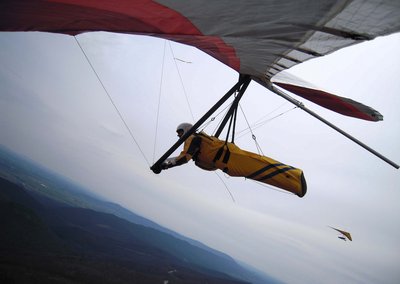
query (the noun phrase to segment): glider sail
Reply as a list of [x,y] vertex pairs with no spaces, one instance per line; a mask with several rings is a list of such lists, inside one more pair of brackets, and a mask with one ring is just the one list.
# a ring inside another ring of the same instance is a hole
[[276,84],[331,110],[353,117],[375,121],[383,118],[378,112],[355,101],[316,90],[306,89],[295,85],[291,86],[285,85],[278,81],[272,82],[273,77],[282,71],[308,60],[328,54],[345,47],[400,31],[400,0],[371,1],[357,0],[324,0],[316,1],[302,0],[272,1],[258,0],[250,1],[228,0],[190,0],[186,1],[164,0],[121,0],[117,1],[97,0],[3,0],[0,4],[0,31],[40,31],[75,35],[86,32],[100,31],[154,36],[171,40],[196,47],[242,74],[247,76],[275,92],[271,85]]
[[278,82],[275,84],[280,87],[304,98],[326,108],[345,115],[362,119],[372,121],[378,121],[383,120],[383,116],[377,111],[371,108],[353,100],[335,95],[321,90],[306,87],[290,84]]
[[342,236],[338,237],[344,240],[346,240],[346,238],[351,241],[352,241],[352,237],[350,233],[333,227],[329,227],[337,231],[343,235],[345,237],[340,237]]
[[[164,38],[196,47],[210,55],[244,75],[248,75],[269,85],[273,76],[282,71],[310,59],[325,55],[342,48],[381,36],[400,31],[400,2],[396,0],[376,1],[352,0],[332,0],[310,1],[306,0],[274,1],[257,0],[253,1],[232,1],[228,0],[214,1],[195,0],[187,1],[161,0],[124,0],[114,1],[100,0],[96,1],[88,0],[5,0],[0,2],[0,31],[42,31],[75,35],[86,32],[99,31],[148,35]],[[340,100],[339,107],[333,107],[338,101],[338,97],[317,93],[324,100],[313,99],[314,102],[335,111],[343,113],[342,108],[346,109],[346,115],[374,121],[381,116],[377,115],[371,119],[371,111],[362,107],[354,107],[354,101]]]
[[272,1],[257,0],[253,1],[224,0],[216,1],[193,0],[187,1],[163,0],[124,0],[114,1],[100,0],[96,1],[88,0],[2,0],[0,6],[0,31],[42,31],[75,35],[86,32],[99,31],[148,35],[166,38],[196,47],[214,57],[242,74],[249,75],[268,83],[276,73],[313,58],[325,55],[337,50],[366,40],[400,31],[400,2],[396,0],[376,1],[352,0],[330,0],[312,1],[304,0]]

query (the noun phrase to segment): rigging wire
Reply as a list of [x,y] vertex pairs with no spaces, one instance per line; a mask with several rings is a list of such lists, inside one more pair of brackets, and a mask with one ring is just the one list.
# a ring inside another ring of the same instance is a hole
[[283,103],[274,109],[257,120],[253,123],[253,125],[256,124],[262,123],[264,119],[268,118],[272,113],[276,112],[280,109],[284,107],[284,106],[288,104],[288,102],[283,102]]
[[283,193],[290,195],[294,195],[295,194],[287,191],[285,191],[283,190],[266,184],[256,180],[249,180],[251,181],[258,184],[259,185],[267,188],[278,192]]
[[182,62],[185,63],[191,64],[193,62],[183,60],[179,58],[174,57],[174,59]]
[[165,66],[166,50],[167,41],[170,49],[171,55],[173,59],[180,81],[186,100],[193,122],[194,120],[194,116],[189,102],[187,93],[184,85],[183,80],[181,75],[177,64],[176,61],[177,60],[187,63],[193,63],[186,61],[182,60],[175,57],[174,54],[170,41],[166,40],[164,40],[164,44],[162,62],[161,79],[160,77],[159,92],[158,99],[157,112],[156,121],[155,132],[155,136],[153,150],[153,163],[154,163],[157,145],[158,128],[159,124],[159,117],[161,106],[161,99],[163,83]]
[[[296,106],[279,114],[263,121],[257,122],[255,123],[251,126],[253,130],[254,130],[277,118],[299,107]],[[238,136],[238,138],[242,137],[248,134],[250,127],[246,128],[237,132]],[[272,113],[276,111],[276,109],[265,116],[263,117],[265,117]]]
[[[209,124],[215,120],[215,118],[225,111],[225,113],[229,111],[227,109],[231,106],[233,102],[230,104],[229,104],[223,109],[202,126],[202,129],[199,131],[203,131]],[[218,174],[217,172],[214,172],[223,184],[225,188],[229,194],[233,202],[236,203],[235,199],[233,195],[229,189],[227,185],[224,181]],[[222,122],[222,119],[218,124],[216,128],[214,129],[213,134],[214,135],[219,126]]]
[[106,88],[95,69],[88,57],[83,48],[79,42],[76,36],[74,36],[74,38],[82,52],[91,68],[96,76],[102,87],[108,97],[109,100],[113,106],[124,125],[131,137],[141,153],[141,154],[149,166],[150,168],[150,164],[148,160],[140,146],[137,141],[134,137],[132,132],[123,117],[121,113],[117,107],[111,96],[107,90]]
[[[164,45],[162,68],[160,81],[159,94],[157,112],[155,138],[153,153],[153,162],[155,156],[157,140],[157,136],[159,120],[159,116],[161,104],[162,85],[163,81],[166,50],[166,44],[167,40],[165,40]],[[183,81],[182,77],[179,70],[176,60],[181,61],[185,63],[192,63],[190,62],[184,61],[180,59],[175,57],[172,47],[169,41],[168,42],[173,59],[174,59],[175,67],[179,76],[181,85],[185,96],[188,108],[192,117],[193,122],[195,120],[191,106],[188,97]],[[218,174],[219,173],[214,172],[223,184],[225,188],[229,194],[233,202],[236,203],[235,199],[233,195],[226,184],[223,180]],[[203,131],[207,126],[209,124],[216,119],[214,118],[219,115],[229,107],[228,105],[208,122],[203,125]]]
[[166,39],[164,42],[163,55],[162,65],[160,82],[158,100],[157,113],[156,118],[155,135],[153,149],[153,162],[154,164],[155,156],[157,141],[158,131],[159,117],[161,102],[162,87],[163,81],[164,66],[165,60],[166,43]]
[[257,140],[256,141],[256,137],[253,132],[251,127],[245,114],[241,105],[240,103],[239,106],[243,115],[248,126],[248,128],[250,131],[252,135],[252,139],[254,140],[259,156],[260,155],[262,154],[264,157],[264,154]]
[[[225,117],[229,110],[228,108],[229,108],[232,106],[233,102],[232,100],[232,102],[226,105],[222,110],[212,117],[211,117],[209,121],[204,123],[202,126],[203,126],[202,130],[204,130],[209,125],[219,116],[224,112],[225,112],[224,118]],[[214,129],[211,133],[212,136],[216,133],[220,125],[222,124],[223,118],[218,122],[218,123]],[[236,97],[236,94],[235,95]]]
[[214,136],[222,123],[224,118],[227,114],[229,111],[229,110],[233,103],[233,101],[225,107],[219,114],[220,114],[225,111],[225,114],[224,115],[217,124],[214,129],[212,133],[213,137]]
[[[266,117],[275,112],[282,107],[288,103],[283,103],[283,104],[258,120],[253,124],[256,126],[251,126],[243,109],[241,105],[242,104],[238,104],[244,117],[248,127],[240,132],[247,132],[238,137],[239,138],[247,134],[250,132],[254,141],[259,155],[264,155],[261,147],[258,142],[254,133],[253,134],[253,129],[258,128],[262,126],[268,122],[293,110],[297,108],[296,106],[273,117],[267,120],[262,120]],[[292,195],[293,194],[280,189],[255,180],[250,180],[262,186],[273,190],[279,192]],[[231,106],[233,102],[228,105],[216,115],[203,125],[204,130],[211,122],[215,120],[215,118],[225,111],[229,107]],[[221,177],[215,172],[215,173],[224,185],[231,197],[234,203],[235,200],[231,192]],[[217,126],[217,128],[222,122],[221,120]]]
[[225,187],[227,191],[230,195],[233,202],[236,203],[235,199],[228,187],[221,177],[219,175],[217,172],[214,172],[223,184]]
[[[239,106],[246,121],[249,130],[255,143],[259,154],[265,156],[252,130],[252,127],[250,126],[246,116],[240,104],[239,105]],[[281,190],[278,188],[271,186],[268,185],[264,183],[262,183],[256,180],[250,180],[260,185],[279,192],[289,194],[291,195],[293,193],[291,193]],[[296,108],[298,107],[295,107],[274,117],[268,120],[268,122]],[[262,124],[258,123],[259,125],[255,127],[253,127],[253,129],[257,128],[265,124],[267,122],[263,122]],[[241,135],[240,137],[248,133],[247,131],[246,133]],[[276,110],[273,111],[269,113],[272,113]],[[279,106],[278,109],[280,108]]]
[[170,41],[168,41],[168,42],[172,56],[173,57],[175,66],[180,79],[180,82],[184,93],[189,110],[192,118],[192,121],[195,121],[193,113],[191,106],[189,102],[188,96],[184,85],[183,82],[183,80],[179,70],[178,65],[175,59],[179,60],[186,63],[192,63],[190,62],[184,61],[179,59],[175,57]]
[[[229,105],[228,105],[224,108],[218,113],[214,116],[209,119],[210,120],[206,122],[200,127],[198,128],[201,128],[202,127],[201,131],[202,131],[208,127],[211,123],[212,122],[222,113],[229,107],[231,106]],[[212,135],[215,133],[219,125],[221,124],[222,120],[221,120],[212,133]]]
[[[192,109],[189,100],[183,81],[180,71],[178,67],[176,60],[178,60],[185,63],[191,63],[193,62],[184,61],[180,59],[175,57],[172,47],[170,42],[168,42],[172,56],[174,60],[175,65],[180,81],[186,100],[188,108],[192,118],[192,121],[195,121]],[[223,184],[230,196],[233,202],[235,203],[235,200],[231,192],[226,184],[220,176],[215,172],[214,172]],[[209,122],[203,125],[203,131],[207,126],[209,124],[215,120],[215,115]],[[224,108],[221,112],[216,115],[217,116],[230,106],[228,104],[228,106]],[[165,55],[165,50],[164,52],[164,57]],[[161,89],[160,92],[161,94]]]

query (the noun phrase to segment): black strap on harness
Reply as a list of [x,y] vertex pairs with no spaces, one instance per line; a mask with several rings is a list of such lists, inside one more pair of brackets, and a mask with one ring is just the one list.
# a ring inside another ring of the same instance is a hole
[[223,119],[219,127],[216,132],[215,136],[217,139],[225,127],[229,120],[229,124],[225,141],[225,143],[218,151],[213,160],[215,162],[221,158],[223,154],[224,150],[226,150],[222,162],[226,164],[229,160],[230,156],[230,152],[228,144],[229,136],[231,133],[231,143],[234,144],[235,132],[236,125],[237,111],[239,104],[239,102],[248,86],[251,81],[246,81],[240,88],[230,108]]
[[201,144],[202,138],[200,137],[201,135],[197,133],[194,133],[194,137],[195,136],[192,140],[190,145],[189,146],[187,153],[191,155],[193,160],[196,161],[197,161],[198,155],[200,154]]
[[220,148],[217,152],[213,160],[213,162],[215,162],[220,159],[223,153],[224,149],[225,146],[224,146]]
[[248,86],[250,82],[250,81],[251,80],[245,81],[243,85],[242,84],[231,106],[220,125],[216,132],[215,137],[217,137],[217,139],[225,127],[229,119],[230,123],[229,124],[228,131],[226,141],[228,140],[230,132],[233,123],[232,134],[232,144],[234,141],[234,135],[236,123],[237,110],[239,103],[239,102]]

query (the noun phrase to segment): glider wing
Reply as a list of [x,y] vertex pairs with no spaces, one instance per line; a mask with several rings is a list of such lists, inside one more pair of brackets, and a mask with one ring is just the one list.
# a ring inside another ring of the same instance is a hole
[[[196,47],[244,75],[248,75],[269,85],[273,76],[282,71],[310,59],[325,55],[342,48],[381,36],[400,31],[400,1],[328,0],[313,1],[305,0],[271,1],[259,0],[250,1],[228,0],[212,1],[196,0],[185,1],[165,0],[121,0],[117,1],[97,0],[3,0],[0,4],[0,31],[42,31],[75,35],[86,32],[99,31],[149,35],[168,39]],[[338,112],[355,117],[376,121],[380,116],[352,101],[320,92],[313,92],[314,99],[310,97],[310,90],[300,89],[295,86],[289,86],[292,91],[295,87],[298,93],[318,104]]]
[[351,241],[352,241],[352,238],[350,233],[336,228],[332,227],[331,228],[339,232],[344,236]]

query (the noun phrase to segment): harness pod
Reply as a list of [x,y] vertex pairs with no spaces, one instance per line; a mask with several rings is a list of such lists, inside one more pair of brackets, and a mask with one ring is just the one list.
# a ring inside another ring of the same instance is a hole
[[244,177],[277,187],[293,193],[302,198],[306,193],[307,187],[303,172],[302,170],[279,162],[271,158],[250,152],[241,149],[233,143],[227,142],[201,132],[196,136],[201,138],[201,144],[200,149],[193,158],[196,165],[205,170],[214,170],[219,169],[231,176],[236,177]]

